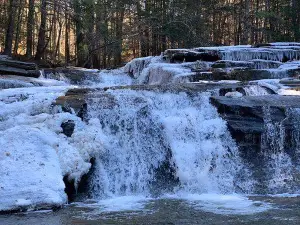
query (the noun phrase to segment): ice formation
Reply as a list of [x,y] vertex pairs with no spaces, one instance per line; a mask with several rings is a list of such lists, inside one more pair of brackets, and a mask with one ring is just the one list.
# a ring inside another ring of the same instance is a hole
[[[82,175],[88,172],[91,166],[90,162],[90,158],[102,151],[102,143],[99,137],[99,130],[94,127],[92,121],[88,124],[83,123],[77,116],[68,113],[64,113],[57,109],[51,107],[52,102],[59,96],[64,94],[68,87],[37,87],[35,88],[28,88],[8,89],[0,91],[0,116],[1,120],[0,127],[0,175],[1,179],[0,186],[0,211],[5,210],[15,210],[25,208],[40,208],[58,206],[66,203],[67,197],[64,189],[63,176],[67,176],[69,180],[74,180],[75,184],[79,182]],[[69,120],[76,122],[76,128],[73,135],[69,138],[62,134],[61,124]]]

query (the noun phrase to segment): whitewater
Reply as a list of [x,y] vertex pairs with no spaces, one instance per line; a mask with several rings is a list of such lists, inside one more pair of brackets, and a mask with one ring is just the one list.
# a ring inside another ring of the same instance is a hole
[[[235,194],[234,180],[242,166],[238,155],[237,148],[228,131],[225,123],[209,102],[210,93],[205,93],[190,97],[185,93],[155,93],[147,91],[136,91],[124,90],[107,92],[114,97],[116,106],[113,110],[107,107],[97,98],[91,100],[88,110],[89,123],[82,122],[78,117],[52,105],[56,98],[64,94],[71,86],[59,86],[7,89],[1,91],[1,128],[1,181],[0,206],[2,211],[27,207],[34,209],[53,205],[60,206],[67,202],[63,180],[65,176],[76,185],[84,174],[88,173],[91,167],[90,159],[94,157],[96,161],[90,188],[90,196],[100,200],[99,204],[121,199],[114,210],[136,206],[135,202],[144,201],[148,198],[180,198],[198,202],[202,199],[211,199],[213,204],[225,197],[227,203],[231,201],[243,203],[246,198]],[[75,121],[75,129],[72,137],[66,137],[62,132],[61,124],[70,120]],[[249,200],[249,205],[254,204]]]
[[[210,90],[197,93],[167,91],[135,89],[125,88],[129,85],[160,84],[169,81],[178,82],[178,77],[186,76],[188,63],[171,68],[162,63],[160,57],[149,57],[144,59],[143,66],[135,60],[122,69],[98,72],[97,82],[91,81],[79,86],[72,85],[63,77],[57,80],[42,77],[38,79],[42,87],[23,87],[0,90],[0,178],[0,210],[34,210],[65,206],[77,212],[83,207],[85,212],[78,217],[88,220],[115,213],[132,212],[142,215],[152,215],[157,209],[155,204],[179,204],[193,211],[199,210],[217,215],[253,215],[270,211],[275,208],[271,202],[259,197],[263,193],[254,188],[258,182],[250,167],[239,155],[239,150],[227,127],[226,121],[220,117],[216,109],[210,102],[210,97],[218,95],[218,91]],[[84,121],[76,115],[75,111],[67,112],[60,106],[53,104],[57,98],[66,94],[69,89],[88,87],[98,88],[97,94],[87,94],[87,112]],[[283,194],[290,190],[283,179],[289,179],[287,170],[290,164],[290,158],[279,150],[271,156],[270,166],[275,170],[268,185],[269,194]],[[88,182],[84,195],[67,206],[68,197],[65,191],[64,179],[73,184],[76,190],[85,174],[89,175]],[[263,87],[271,81],[266,80],[245,88],[245,94],[250,96],[270,94]],[[72,121],[75,127],[71,137],[65,135],[61,124]],[[269,139],[274,125],[269,121]],[[280,193],[273,191],[278,185],[283,189]],[[286,195],[297,198],[297,193],[293,192]],[[229,97],[237,97],[236,93],[229,93]],[[130,71],[134,77],[127,76]]]

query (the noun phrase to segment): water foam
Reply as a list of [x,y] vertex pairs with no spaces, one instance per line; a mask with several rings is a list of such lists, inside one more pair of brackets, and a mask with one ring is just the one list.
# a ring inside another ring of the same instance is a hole
[[[237,148],[228,131],[225,122],[218,115],[217,111],[209,102],[209,93],[191,96],[185,93],[174,94],[170,93],[157,93],[145,91],[116,90],[105,93],[102,97],[96,99],[90,104],[89,113],[90,118],[99,118],[105,137],[103,142],[106,150],[97,160],[96,171],[92,186],[94,198],[112,197],[128,195],[138,195],[151,196],[154,188],[166,189],[170,191],[170,187],[165,187],[165,185],[173,186],[172,191],[184,190],[189,193],[206,193],[210,192],[225,193],[233,193],[235,189],[235,178],[240,168],[241,164],[239,160]],[[169,177],[173,181],[168,181],[165,177]],[[160,175],[161,171],[168,174]],[[163,176],[163,180],[158,179]],[[105,104],[102,102],[110,102]]]

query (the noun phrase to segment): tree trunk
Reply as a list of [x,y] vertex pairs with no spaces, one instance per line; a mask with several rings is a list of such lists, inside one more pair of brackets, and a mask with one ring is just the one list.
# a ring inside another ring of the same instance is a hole
[[117,66],[121,64],[122,60],[122,47],[123,23],[125,8],[125,7],[123,4],[119,3],[118,8],[117,16],[116,20],[116,41],[117,39],[116,47],[115,62],[115,66]]
[[23,7],[23,0],[19,0],[18,11],[18,16],[16,29],[15,40],[14,51],[14,55],[17,55],[18,53],[19,43],[20,35],[20,31],[22,27],[22,23],[20,22],[22,22],[23,10],[24,12]]
[[69,39],[70,31],[70,25],[69,14],[69,10],[67,2],[65,4],[66,9],[65,10],[65,26],[66,24],[65,31],[65,62],[68,66],[68,64],[70,60],[70,45],[69,47],[70,43]]
[[31,58],[32,56],[33,38],[34,20],[34,4],[35,0],[29,0],[29,7],[27,23],[27,29],[26,46],[26,58]]
[[12,54],[12,50],[13,36],[15,24],[14,17],[15,19],[15,11],[16,1],[18,0],[10,0],[9,13],[8,23],[7,28],[5,41],[5,45],[4,54],[6,55],[10,55]]
[[39,30],[38,41],[37,49],[35,57],[35,60],[41,60],[42,57],[46,46],[45,38],[46,30],[46,21],[47,13],[46,9],[47,5],[47,0],[41,0],[41,22]]

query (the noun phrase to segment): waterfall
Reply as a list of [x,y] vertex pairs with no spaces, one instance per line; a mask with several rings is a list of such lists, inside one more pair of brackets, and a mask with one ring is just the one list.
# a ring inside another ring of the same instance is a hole
[[244,87],[244,89],[247,97],[248,96],[254,96],[269,95],[270,93],[263,87],[259,85],[251,85]]
[[241,165],[236,146],[227,129],[226,122],[219,117],[217,111],[209,102],[210,93],[204,93],[193,96],[183,93],[176,94],[172,93],[159,93],[144,91],[117,90],[104,93],[101,97],[93,98],[88,110],[90,119],[99,120],[99,124],[105,136],[103,140],[105,150],[96,160],[96,165],[91,186],[93,197],[103,198],[112,196],[137,195],[150,196],[157,193],[166,192],[182,191],[190,193],[235,193],[235,179],[240,169]]
[[254,174],[259,174],[255,179],[257,180],[256,187],[256,193],[271,193],[275,194],[284,193],[299,193],[300,183],[300,168],[299,164],[300,148],[299,142],[300,138],[300,128],[299,123],[300,109],[288,109],[284,112],[277,109],[271,108],[267,106],[263,108],[264,122],[265,129],[261,136],[261,152],[255,157],[259,157],[257,164],[253,167]]

